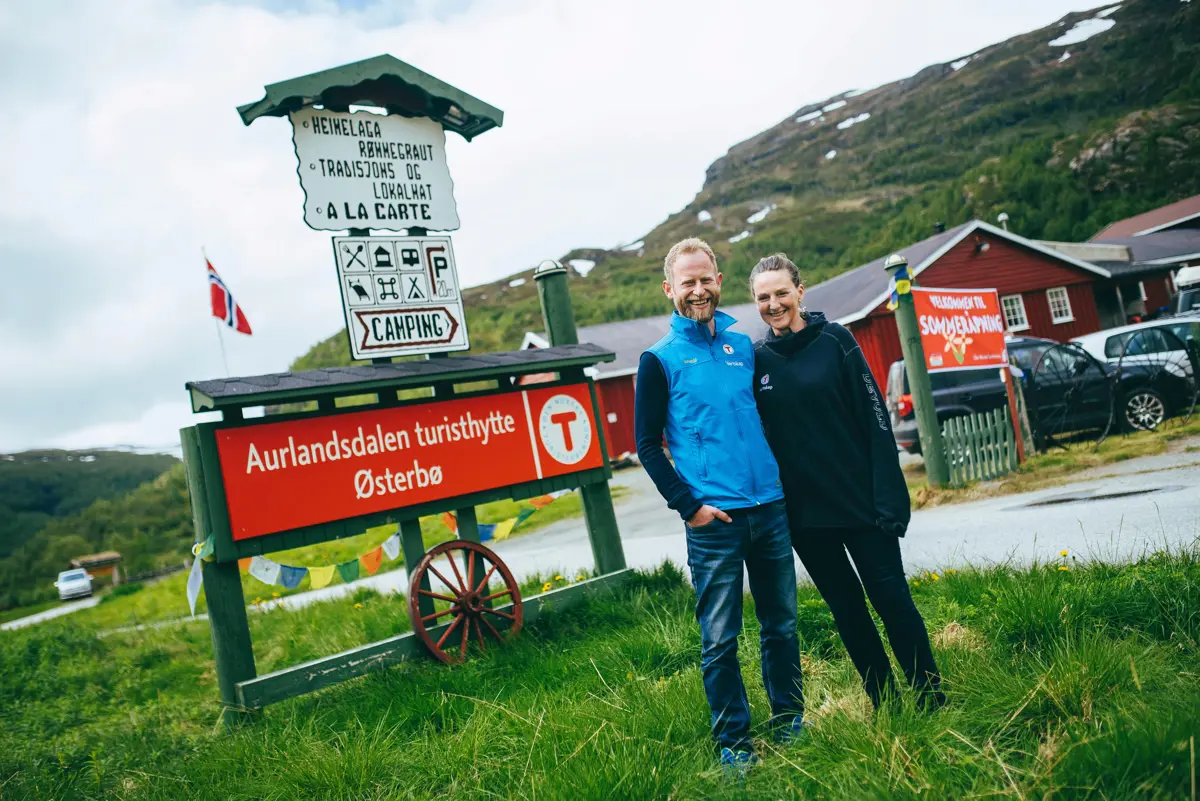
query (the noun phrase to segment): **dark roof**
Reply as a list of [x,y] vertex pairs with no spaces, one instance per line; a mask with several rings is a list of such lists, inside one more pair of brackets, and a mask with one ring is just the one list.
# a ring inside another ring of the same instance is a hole
[[319,104],[332,109],[344,108],[350,105],[365,105],[386,108],[389,113],[430,118],[469,140],[488,130],[503,125],[502,111],[390,55],[379,56],[268,85],[261,100],[237,107],[243,122],[248,125],[260,116],[284,116],[305,106]]
[[435,382],[460,382],[482,380],[504,376],[552,372],[573,367],[584,367],[613,360],[615,354],[595,345],[582,344],[509,352],[489,353],[459,357],[329,368],[305,371],[191,382],[185,384],[191,395],[193,411],[278,404],[324,397],[374,393],[379,390],[431,385]]
[[[839,275],[827,281],[807,289],[804,302],[807,308],[824,312],[828,319],[837,320],[867,311],[874,301],[886,292],[890,278],[883,266],[886,256]],[[971,223],[965,223],[897,251],[907,258],[910,268],[914,270],[924,263],[927,259],[960,235]]]
[[1157,261],[1168,263],[1176,259],[1183,260],[1187,257],[1200,253],[1200,229],[1179,228],[1135,236],[1092,240],[1099,244],[1111,244],[1122,245],[1129,248],[1133,263]]
[[1114,238],[1131,237],[1149,229],[1169,225],[1200,214],[1200,194],[1135,216],[1111,223],[1093,237],[1092,241],[1109,241]]

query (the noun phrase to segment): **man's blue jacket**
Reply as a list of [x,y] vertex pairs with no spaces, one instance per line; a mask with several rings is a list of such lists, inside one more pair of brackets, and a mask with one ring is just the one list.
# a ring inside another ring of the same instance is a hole
[[[728,329],[737,321],[726,313],[715,312],[715,336],[710,334],[707,326],[673,312],[670,332],[641,356],[636,386],[635,425],[639,458],[669,506],[687,520],[705,503],[726,511],[764,505],[783,498],[777,463],[766,440],[753,395],[754,353],[750,337]],[[663,435],[676,465],[672,466],[662,449]]]

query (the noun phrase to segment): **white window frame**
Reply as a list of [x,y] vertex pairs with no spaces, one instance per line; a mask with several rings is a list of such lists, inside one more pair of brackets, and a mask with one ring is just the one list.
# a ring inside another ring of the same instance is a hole
[[[1055,325],[1068,323],[1074,321],[1073,313],[1070,302],[1069,296],[1066,287],[1056,287],[1045,290],[1052,321]],[[1062,304],[1065,308],[1065,315],[1061,316],[1057,315],[1055,311],[1055,302],[1054,297],[1055,293],[1061,293],[1061,300]]]
[[1144,302],[1148,300],[1145,286],[1144,281],[1139,281],[1139,286],[1140,300]]
[[[1000,298],[1001,308],[1007,326],[1011,333],[1028,330],[1030,326],[1024,304],[1023,295],[1019,294],[1003,296]],[[1015,299],[1016,303],[1014,311],[1019,311],[1021,320],[1020,324],[1015,324],[1010,317],[1010,310],[1006,301],[1010,301]]]

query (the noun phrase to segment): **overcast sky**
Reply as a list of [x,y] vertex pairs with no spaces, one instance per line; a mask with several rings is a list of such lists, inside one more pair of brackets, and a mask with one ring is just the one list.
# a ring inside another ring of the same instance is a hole
[[635,240],[695,196],[707,166],[733,144],[769,127],[802,105],[845,90],[877,86],[1097,4],[1088,0],[883,0],[755,2],[622,0],[430,0],[318,2],[271,0],[232,2],[18,0],[0,5],[0,277],[0,452],[39,447],[176,446],[178,428],[191,423],[183,382],[223,375],[200,251],[206,250],[253,324],[254,336],[226,335],[230,369],[237,376],[274,372],[343,326],[328,236],[305,227],[288,121],[269,117],[244,128],[235,107],[261,98],[265,84],[388,52],[504,110],[505,125],[469,143],[450,133],[447,152],[462,224],[453,241],[464,285],[493,280],[580,246],[610,247]]

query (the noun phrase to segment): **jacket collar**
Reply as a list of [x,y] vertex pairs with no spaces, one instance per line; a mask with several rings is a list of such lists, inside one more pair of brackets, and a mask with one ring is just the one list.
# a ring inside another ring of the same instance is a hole
[[[707,343],[713,341],[716,337],[710,337],[708,332],[707,325],[683,316],[677,310],[672,312],[671,323],[671,330],[691,340]],[[737,322],[736,318],[717,309],[714,314],[715,332],[718,336]]]
[[818,338],[827,322],[825,316],[822,312],[808,312],[806,327],[797,332],[788,332],[781,336],[777,335],[773,329],[769,329],[765,338],[765,345],[774,352],[784,356],[788,356],[801,350]]

